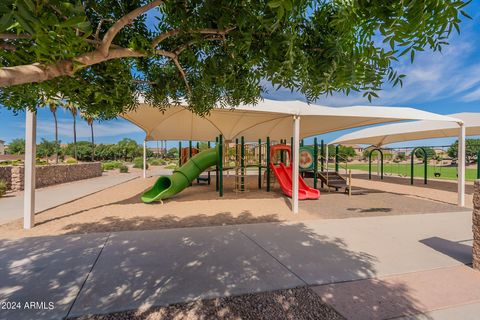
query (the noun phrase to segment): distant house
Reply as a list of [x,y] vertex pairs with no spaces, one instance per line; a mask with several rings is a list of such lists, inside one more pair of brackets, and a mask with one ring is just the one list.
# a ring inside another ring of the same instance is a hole
[[0,141],[0,155],[5,155],[5,141],[1,140]]
[[345,147],[349,147],[353,148],[356,154],[358,155],[362,155],[365,148],[362,147],[356,144],[341,144]]

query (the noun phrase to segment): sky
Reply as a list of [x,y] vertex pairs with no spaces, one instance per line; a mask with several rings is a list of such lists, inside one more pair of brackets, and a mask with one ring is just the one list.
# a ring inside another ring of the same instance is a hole
[[[348,96],[337,94],[333,96],[323,97],[316,101],[317,104],[339,107],[355,105],[374,105],[411,107],[441,114],[448,114],[462,112],[480,112],[480,0],[474,0],[467,8],[467,12],[472,16],[473,20],[465,19],[461,25],[461,35],[454,34],[449,41],[450,45],[443,48],[442,53],[437,52],[433,53],[427,50],[416,55],[415,62],[411,64],[408,56],[397,64],[399,72],[407,75],[402,88],[387,85],[378,93],[380,98],[374,100],[370,103],[360,95],[352,94]],[[94,123],[95,137],[97,143],[114,143],[125,137],[134,139],[140,143],[146,135],[140,128],[122,119]],[[10,141],[16,138],[24,138],[25,116],[23,112],[17,115],[0,105],[0,140]],[[42,137],[48,140],[54,140],[54,127],[52,114],[46,109],[39,109],[37,120],[37,138],[39,142]],[[58,110],[59,124],[59,138],[63,144],[73,141],[73,120],[71,114],[64,110]],[[283,89],[275,90],[270,87],[264,97],[275,100],[306,100],[301,94]],[[394,144],[393,147],[427,145],[447,145],[453,142],[455,138],[445,138]],[[77,118],[77,140],[90,140],[90,129],[84,120]],[[329,142],[340,136],[359,129],[352,129],[322,135],[318,138]],[[178,146],[178,142],[170,141],[168,147]],[[149,146],[154,147],[156,142],[148,142]],[[313,138],[305,140],[308,144]]]

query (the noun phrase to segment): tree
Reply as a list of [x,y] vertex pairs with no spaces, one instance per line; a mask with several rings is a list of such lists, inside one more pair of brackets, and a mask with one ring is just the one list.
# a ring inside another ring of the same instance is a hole
[[[420,147],[424,149],[427,155],[427,160],[432,159],[433,159],[436,157],[436,153],[434,149],[430,147]],[[424,160],[424,154],[422,150],[423,149],[418,148],[415,152],[415,157],[419,159]]]
[[9,154],[13,154],[20,155],[25,154],[25,140],[21,138],[17,138],[19,139],[13,139],[8,145],[8,150],[7,150]]
[[41,143],[37,145],[37,156],[41,158],[48,158],[55,154],[56,154],[58,158],[58,151],[59,149],[58,142],[54,141],[49,141],[43,138],[42,137]]
[[123,139],[117,143],[117,146],[121,156],[124,160],[125,161],[132,160],[136,157],[142,155],[143,151],[142,152],[142,147],[138,145],[136,141],[128,138]]
[[91,159],[91,151],[92,149],[91,142],[87,141],[79,141],[77,142],[68,144],[65,150],[65,154],[74,157],[76,156],[78,161],[90,161]]
[[[466,145],[465,152],[466,163],[471,163],[476,158],[478,162],[477,155],[480,150],[480,139],[466,139],[465,141]],[[451,145],[447,151],[448,156],[451,158],[458,158],[458,140]]]
[[91,160],[94,161],[95,161],[95,149],[94,132],[93,125],[95,118],[94,116],[88,114],[82,113],[82,116],[90,127],[91,131],[91,143],[92,149]]
[[78,111],[78,110],[77,106],[73,103],[69,101],[65,104],[65,108],[70,111],[71,114],[73,118],[73,138],[74,157],[78,162],[77,146],[76,127],[76,119]]
[[166,157],[169,158],[178,158],[179,154],[179,152],[177,148],[175,147],[173,147],[169,149],[168,150],[166,154]]
[[52,114],[54,118],[55,141],[55,147],[56,145],[55,154],[55,163],[59,164],[58,163],[59,156],[58,154],[59,150],[58,129],[58,121],[56,112],[60,104],[61,103],[57,100],[59,99],[50,98],[46,101]]
[[[426,50],[440,51],[453,31],[458,30],[467,1],[385,1],[241,0],[170,1],[156,0],[89,0],[68,2],[60,0],[2,0],[0,7],[0,62],[0,103],[15,110],[40,106],[41,95],[48,98],[59,95],[76,104],[85,112],[109,118],[135,107],[140,92],[146,101],[160,108],[185,100],[193,111],[204,115],[215,105],[235,107],[242,103],[256,103],[265,89],[264,82],[301,92],[309,101],[334,92],[361,91],[370,101],[385,82],[401,85],[405,76],[396,72],[393,62],[408,54],[412,63],[416,52]],[[156,25],[151,25],[146,18],[147,12],[158,19]]]

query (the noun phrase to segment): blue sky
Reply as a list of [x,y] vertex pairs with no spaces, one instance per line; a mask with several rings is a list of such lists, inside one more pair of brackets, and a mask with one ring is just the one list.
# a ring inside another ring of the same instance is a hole
[[[450,40],[450,46],[445,47],[442,53],[433,53],[429,51],[417,54],[415,62],[411,65],[408,57],[401,61],[398,66],[399,71],[407,75],[403,88],[391,88],[387,85],[379,94],[380,98],[372,101],[372,105],[399,106],[406,106],[443,114],[462,112],[480,112],[480,0],[474,0],[468,8],[467,12],[472,16],[474,20],[463,20],[461,34],[453,36]],[[125,137],[131,138],[141,142],[145,136],[142,130],[127,121],[120,119],[110,121],[95,123],[96,142],[113,143]],[[25,117],[24,113],[14,114],[5,108],[0,107],[0,140],[10,141],[15,138],[20,138],[24,136],[24,125]],[[344,96],[340,95],[319,98],[318,104],[334,106],[369,105],[369,101],[359,95]],[[42,138],[53,140],[53,117],[48,110],[43,109],[38,111],[38,126],[37,131],[38,141]],[[67,111],[62,110],[58,112],[59,118],[59,137],[62,142],[69,142],[73,140],[72,117]],[[300,94],[281,89],[277,91],[271,89],[263,97],[278,100],[305,100]],[[432,140],[395,144],[395,146],[408,145],[442,145],[449,144],[455,139],[436,139]],[[78,119],[77,124],[78,140],[88,140],[90,136],[90,130],[84,121]],[[321,135],[320,138],[326,141],[330,141],[352,130]],[[169,142],[169,146],[176,146],[178,142]],[[155,143],[148,144],[153,147]]]

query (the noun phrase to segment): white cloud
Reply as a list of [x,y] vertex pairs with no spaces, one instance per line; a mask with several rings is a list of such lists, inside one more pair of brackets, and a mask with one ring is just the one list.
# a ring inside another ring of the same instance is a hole
[[[455,36],[450,45],[445,47],[442,53],[427,51],[418,54],[413,64],[411,64],[409,58],[403,58],[397,67],[399,73],[407,74],[403,87],[398,86],[393,89],[389,83],[378,93],[380,98],[374,99],[371,104],[378,105],[403,105],[429,103],[447,98],[452,98],[464,101],[470,101],[479,100],[480,80],[480,63],[472,64],[472,55],[478,48],[475,41],[476,33],[470,30],[466,30],[459,36]],[[369,104],[368,99],[357,93],[353,93],[348,96],[341,94],[334,94],[334,96],[323,96],[315,103],[333,106],[340,106]],[[305,99],[300,94],[296,93],[291,94],[289,90],[281,88],[277,91],[272,90],[267,97],[279,97],[283,99]],[[473,92],[466,94],[470,89],[476,89]]]
[[464,101],[469,102],[476,101],[480,101],[480,88],[477,88],[477,89],[465,95],[462,99]]

